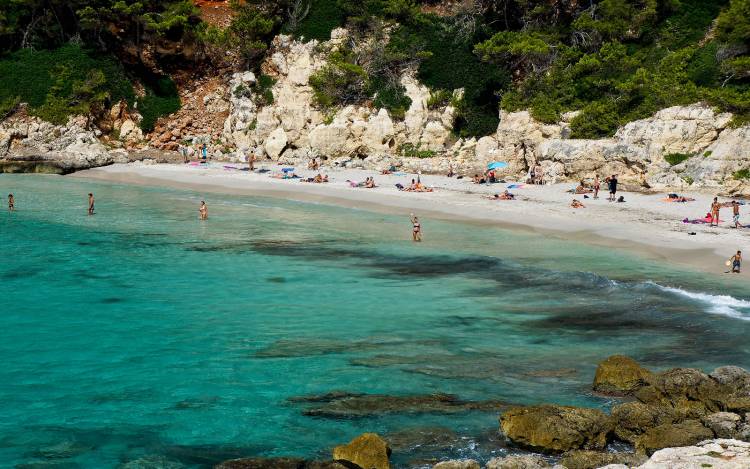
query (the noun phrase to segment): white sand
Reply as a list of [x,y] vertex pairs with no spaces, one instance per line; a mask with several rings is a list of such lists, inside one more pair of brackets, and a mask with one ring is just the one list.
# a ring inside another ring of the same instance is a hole
[[[729,227],[732,220],[732,208],[722,208],[721,226],[717,228],[682,223],[683,218],[703,218],[710,207],[712,196],[707,194],[680,194],[695,198],[696,202],[680,203],[663,202],[666,194],[617,193],[625,196],[626,203],[607,202],[606,188],[598,200],[574,196],[587,206],[582,209],[569,208],[574,195],[565,192],[576,184],[532,186],[511,190],[520,200],[510,201],[487,200],[487,196],[504,191],[507,184],[477,185],[468,180],[427,175],[420,177],[424,184],[435,187],[435,193],[400,192],[395,187],[396,182],[407,186],[416,175],[381,175],[372,171],[324,168],[320,172],[329,175],[331,182],[324,184],[304,183],[294,179],[287,180],[273,179],[269,175],[224,169],[221,164],[212,164],[209,170],[187,165],[149,165],[134,163],[127,165],[116,165],[75,173],[75,177],[93,178],[118,182],[185,188],[198,191],[252,194],[286,198],[295,200],[323,202],[405,214],[413,211],[420,216],[470,220],[529,229],[549,235],[575,239],[598,245],[635,249],[654,258],[697,267],[708,272],[724,272],[723,261],[745,245],[750,238],[750,228],[738,230]],[[374,189],[352,188],[346,180],[362,181],[369,176],[373,176],[379,187]],[[750,224],[750,205],[741,207],[741,221]],[[312,177],[316,172],[298,169],[296,173],[302,177]],[[281,167],[269,165],[258,165],[276,172]]]

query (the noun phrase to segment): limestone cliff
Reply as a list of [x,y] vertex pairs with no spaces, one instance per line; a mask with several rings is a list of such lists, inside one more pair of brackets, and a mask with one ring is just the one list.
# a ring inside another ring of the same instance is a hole
[[[313,91],[308,83],[310,75],[325,65],[325,53],[346,39],[346,30],[333,31],[331,41],[302,43],[287,36],[278,36],[262,69],[276,80],[272,88],[273,102],[262,106],[254,90],[256,76],[250,72],[234,74],[229,84],[230,113],[224,125],[223,138],[226,144],[238,150],[237,157],[253,152],[259,157],[287,163],[303,162],[317,156],[340,166],[381,169],[394,164],[408,171],[446,172],[451,165],[455,171],[470,174],[481,171],[491,161],[509,162],[506,176],[521,179],[533,165],[542,165],[548,181],[573,180],[616,174],[628,186],[658,189],[707,189],[725,192],[750,194],[750,184],[734,176],[738,171],[750,169],[750,126],[730,128],[731,113],[718,114],[703,104],[663,109],[650,118],[632,122],[619,129],[612,138],[595,140],[570,140],[569,122],[577,113],[567,113],[558,124],[550,125],[535,121],[528,112],[500,112],[500,122],[495,133],[479,138],[459,139],[451,132],[455,111],[450,105],[429,109],[427,103],[431,92],[408,71],[400,78],[412,103],[402,120],[393,119],[386,110],[366,105],[347,106],[327,115],[313,105]],[[664,157],[671,154],[682,154],[690,157],[672,166]],[[404,148],[424,150],[421,158],[410,157]]]

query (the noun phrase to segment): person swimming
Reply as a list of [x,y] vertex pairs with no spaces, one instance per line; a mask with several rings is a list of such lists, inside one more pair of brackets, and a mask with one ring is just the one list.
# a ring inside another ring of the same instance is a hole
[[8,195],[8,208],[10,212],[14,211],[15,207],[15,201],[14,196],[12,193]]
[[92,193],[88,193],[88,215],[92,215],[94,214],[95,206],[95,199]]
[[416,242],[421,242],[421,225],[418,218],[412,212],[411,216],[411,220],[413,227],[413,232],[412,230],[413,237],[413,241]]
[[200,220],[207,220],[208,216],[208,210],[205,201],[201,201],[201,206],[200,204],[199,210]]

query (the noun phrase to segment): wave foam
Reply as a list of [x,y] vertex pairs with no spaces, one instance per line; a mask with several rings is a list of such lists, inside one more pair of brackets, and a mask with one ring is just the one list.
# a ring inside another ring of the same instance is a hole
[[748,321],[750,321],[750,315],[744,314],[741,310],[745,309],[750,311],[750,301],[739,299],[726,295],[713,295],[705,293],[692,292],[672,287],[667,287],[655,284],[661,290],[698,301],[706,303],[710,305],[709,312],[713,314],[717,314]]

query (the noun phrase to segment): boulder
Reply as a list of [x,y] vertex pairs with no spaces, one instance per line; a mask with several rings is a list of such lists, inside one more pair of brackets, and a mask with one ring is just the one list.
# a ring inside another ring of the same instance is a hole
[[729,412],[718,412],[704,416],[701,420],[704,426],[712,430],[717,438],[725,438],[730,439],[739,437],[739,427],[741,424],[742,419],[740,415]]
[[559,463],[567,469],[594,469],[613,464],[620,464],[630,466],[635,466],[640,464],[647,460],[645,456],[632,453],[616,453],[582,450],[576,450],[564,454]]
[[636,440],[635,444],[638,451],[650,454],[657,450],[671,447],[688,446],[714,437],[713,432],[709,429],[703,426],[699,420],[686,420],[685,421],[673,424],[665,424],[646,430],[646,432]]
[[719,439],[702,442],[692,446],[662,449],[655,452],[647,462],[639,467],[639,469],[694,469],[708,468],[713,469],[745,469],[750,467],[750,443],[734,440]]
[[340,462],[345,465],[350,464],[354,464],[362,469],[390,469],[389,459],[391,451],[386,442],[376,434],[372,433],[365,433],[353,440],[348,444],[335,447],[333,451],[333,460]]
[[486,469],[546,469],[552,466],[542,457],[534,455],[516,455],[514,456],[500,457],[492,459],[486,464]]
[[593,384],[594,391],[607,394],[616,395],[627,395],[631,394],[646,384],[648,379],[652,374],[650,371],[642,367],[634,360],[626,356],[620,355],[615,355],[608,358],[599,364],[597,368]]
[[728,386],[722,385],[711,378],[700,370],[687,368],[676,368],[655,375],[649,379],[649,384],[637,390],[634,395],[640,402],[660,406],[668,406],[696,419],[705,414],[719,411],[726,407],[725,403],[732,390]]
[[286,133],[283,128],[279,127],[272,132],[265,141],[264,148],[268,156],[276,160],[281,154],[287,145],[288,141]]
[[480,469],[480,465],[477,461],[470,459],[464,459],[462,460],[452,460],[440,462],[433,466],[433,469]]
[[635,443],[636,439],[647,430],[660,425],[674,423],[684,418],[684,415],[682,415],[670,407],[666,407],[651,405],[636,401],[622,404],[613,407],[611,411],[611,416],[614,422],[614,432],[616,437],[624,441]]
[[508,410],[500,417],[501,431],[511,440],[518,445],[546,452],[563,452],[575,449],[603,449],[613,428],[611,418],[599,410],[553,405],[541,405],[528,407],[515,407]]

